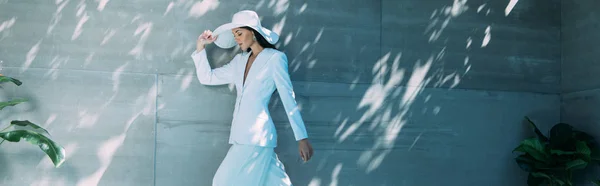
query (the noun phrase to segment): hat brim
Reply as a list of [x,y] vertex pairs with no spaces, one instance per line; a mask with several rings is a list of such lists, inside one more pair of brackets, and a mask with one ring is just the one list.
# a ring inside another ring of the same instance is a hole
[[275,44],[279,39],[279,35],[276,33],[266,28],[262,27],[256,28],[258,27],[248,25],[232,23],[227,23],[220,26],[213,31],[213,35],[217,36],[217,38],[214,42],[218,47],[223,48],[230,48],[236,46],[237,44],[231,31],[232,29],[247,26],[252,28],[258,32],[271,44]]

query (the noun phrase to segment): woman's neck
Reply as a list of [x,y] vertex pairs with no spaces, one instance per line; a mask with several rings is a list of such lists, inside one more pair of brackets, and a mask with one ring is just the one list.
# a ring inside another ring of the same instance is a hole
[[252,52],[251,55],[256,55],[258,54],[263,50],[265,49],[257,43],[256,43],[251,46],[250,47]]

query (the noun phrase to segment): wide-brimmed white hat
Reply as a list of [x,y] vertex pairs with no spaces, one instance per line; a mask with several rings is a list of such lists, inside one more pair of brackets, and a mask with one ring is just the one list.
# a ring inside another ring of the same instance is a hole
[[275,44],[279,38],[278,34],[266,28],[261,25],[260,20],[256,12],[249,10],[244,10],[239,12],[238,12],[233,15],[232,22],[224,24],[219,27],[213,31],[213,35],[218,37],[217,38],[214,43],[218,46],[222,48],[230,48],[238,44],[234,41],[234,36],[230,29],[247,26],[252,28],[262,35],[270,44]]

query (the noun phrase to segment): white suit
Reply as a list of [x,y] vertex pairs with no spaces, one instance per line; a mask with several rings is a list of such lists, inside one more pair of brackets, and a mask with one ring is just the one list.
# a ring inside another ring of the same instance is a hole
[[307,137],[307,132],[296,103],[293,90],[288,71],[288,62],[285,54],[274,49],[266,48],[260,52],[251,66],[244,83],[244,72],[250,53],[237,54],[229,63],[220,68],[212,69],[207,59],[206,51],[194,52],[192,56],[196,69],[197,76],[200,83],[208,85],[235,84],[237,91],[237,95],[230,134],[229,143],[233,144],[213,177],[212,186],[237,186],[241,185],[250,186],[284,185],[288,186],[292,185],[283,165],[278,158],[273,149],[277,144],[277,133],[268,109],[268,105],[272,94],[277,88],[297,141]]
[[283,104],[295,137],[297,141],[308,137],[301,114],[298,109],[288,71],[288,62],[285,54],[275,49],[266,48],[260,52],[251,66],[246,78],[246,83],[243,82],[245,68],[250,53],[237,54],[229,63],[220,68],[212,69],[207,59],[206,50],[195,52],[192,55],[196,69],[197,77],[201,84],[210,85],[235,84],[237,95],[230,134],[229,143],[234,144],[234,143],[267,147],[276,147],[277,143],[277,135],[272,118],[268,109],[268,105],[273,92],[277,89]]

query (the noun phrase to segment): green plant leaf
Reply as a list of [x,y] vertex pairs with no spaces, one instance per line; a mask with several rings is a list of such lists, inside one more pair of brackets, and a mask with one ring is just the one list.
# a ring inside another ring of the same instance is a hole
[[583,160],[587,161],[585,162],[590,162],[591,160],[591,149],[590,149],[585,141],[577,141],[576,144],[576,148],[578,153],[582,155]]
[[548,180],[552,180],[552,177],[549,175],[545,173],[541,172],[533,172],[530,174],[534,177],[543,178]]
[[21,140],[25,140],[31,144],[39,146],[41,150],[45,152],[52,161],[54,163],[55,167],[59,167],[64,161],[65,157],[65,152],[64,148],[57,143],[45,136],[39,133],[33,131],[23,130],[13,130],[15,131],[1,132],[0,137],[8,141],[13,142],[20,142]]
[[23,98],[17,98],[19,99],[14,99],[10,101],[4,102],[0,102],[0,110],[4,109],[6,107],[10,106],[14,106],[20,103],[26,102],[28,100]]
[[551,154],[562,155],[573,155],[578,153],[579,152],[573,151],[566,151],[555,149],[551,149]]
[[523,170],[527,172],[535,172],[541,170],[548,170],[546,171],[555,170],[561,170],[564,168],[558,167],[552,167],[546,162],[539,161],[534,158],[534,157],[527,153],[525,154],[519,155],[519,156],[515,158],[515,160],[519,167]]
[[585,161],[581,159],[577,159],[566,163],[566,168],[567,170],[582,169],[586,167],[588,163]]
[[44,131],[45,134],[50,135],[50,134],[47,130],[42,127],[31,122],[27,120],[13,120],[12,122],[11,120],[11,125],[13,125],[25,127],[31,127],[31,128]]
[[600,186],[600,180],[596,180],[591,182],[598,186]]
[[0,76],[0,83],[11,82],[18,86],[19,86],[23,83],[17,79],[6,76]]
[[530,154],[533,158],[539,161],[545,162],[549,159],[549,154],[546,153],[545,149],[545,145],[537,138],[531,138],[521,141],[520,145],[513,150],[513,152],[522,152]]
[[539,129],[529,117],[525,117],[528,122],[533,129],[535,133],[542,142],[548,142],[549,140]]

